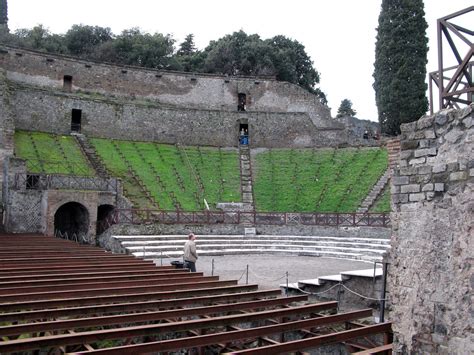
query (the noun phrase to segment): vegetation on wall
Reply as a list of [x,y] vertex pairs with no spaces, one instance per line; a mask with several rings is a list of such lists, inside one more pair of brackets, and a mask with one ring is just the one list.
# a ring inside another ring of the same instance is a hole
[[391,135],[396,135],[400,133],[400,124],[417,120],[425,113],[428,107],[426,92],[427,86],[425,82],[428,45],[428,40],[426,34],[427,25],[424,15],[424,6],[422,0],[383,0],[377,32],[376,53],[374,76],[374,87],[376,94],[376,103],[382,132]]

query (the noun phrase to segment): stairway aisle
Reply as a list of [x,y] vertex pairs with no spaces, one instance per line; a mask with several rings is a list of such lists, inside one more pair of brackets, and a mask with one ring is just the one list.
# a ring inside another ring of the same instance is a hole
[[241,177],[241,191],[243,206],[243,211],[254,211],[255,209],[254,201],[253,196],[253,192],[252,173],[251,164],[250,149],[248,145],[240,145],[239,150],[240,165]]
[[110,177],[106,169],[103,165],[97,154],[97,152],[94,147],[89,141],[86,136],[80,133],[74,132],[70,134],[73,135],[78,143],[80,148],[99,177],[106,178]]

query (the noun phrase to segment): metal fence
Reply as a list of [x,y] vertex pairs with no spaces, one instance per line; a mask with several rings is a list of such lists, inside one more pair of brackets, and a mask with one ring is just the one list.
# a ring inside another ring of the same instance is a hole
[[237,211],[233,212],[215,211],[169,211],[153,210],[131,209],[116,209],[105,219],[101,223],[101,230],[105,230],[115,224],[151,224],[155,223],[164,224],[185,224],[189,225],[198,224],[234,224],[279,225],[336,226],[359,227],[389,227],[390,223],[390,215],[387,213],[297,213],[275,212],[247,212]]
[[85,177],[69,175],[51,174],[39,174],[17,173],[14,178],[13,185],[13,189],[18,190],[46,190],[50,189],[57,190],[83,190],[106,191],[117,191],[117,180],[112,178],[108,179],[93,177]]

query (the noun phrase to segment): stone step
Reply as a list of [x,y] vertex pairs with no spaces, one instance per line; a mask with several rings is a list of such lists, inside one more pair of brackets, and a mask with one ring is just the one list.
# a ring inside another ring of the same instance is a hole
[[[358,253],[349,253],[325,251],[289,249],[274,249],[270,250],[266,248],[256,249],[253,248],[249,249],[240,248],[236,249],[220,249],[203,251],[198,249],[198,255],[203,256],[234,255],[240,255],[244,254],[248,255],[257,254],[272,254],[291,255],[306,256],[325,257],[357,260],[370,262],[381,261],[383,257],[366,257]],[[163,253],[163,254],[144,251],[146,253],[140,252],[133,253],[134,256],[147,259],[158,259],[162,257],[175,257],[177,258],[182,257],[182,251]]]
[[[390,248],[389,245],[365,243],[332,242],[322,241],[290,240],[274,240],[257,238],[255,235],[251,237],[250,236],[240,239],[220,239],[204,240],[199,237],[199,245],[212,245],[216,244],[223,245],[230,245],[235,244],[239,245],[254,244],[266,244],[270,245],[285,244],[308,246],[319,246],[339,248],[342,247],[351,248],[349,247],[357,248],[381,250],[386,250]],[[122,245],[128,249],[151,248],[161,248],[181,246],[186,242],[183,238],[179,240],[149,241],[135,242],[122,242]]]
[[[257,235],[252,239],[279,240],[300,240],[313,241],[340,242],[380,244],[386,245],[390,245],[390,238],[373,238],[351,237],[327,236],[304,236],[282,235]],[[115,235],[112,237],[123,242],[141,242],[146,241],[150,242],[172,240],[180,240],[187,241],[187,235],[124,235]],[[240,234],[234,235],[206,235],[199,235],[199,240],[211,240],[231,238],[235,240],[244,240],[248,238],[244,235]]]
[[[355,247],[334,247],[314,245],[282,244],[257,243],[247,244],[234,243],[234,244],[197,244],[198,252],[202,252],[210,250],[223,250],[252,249],[283,250],[298,250],[302,252],[311,251],[320,251],[342,253],[359,253],[368,256],[381,256],[388,250],[384,249],[371,249]],[[179,245],[170,246],[126,247],[127,250],[133,253],[136,252],[143,252],[144,249],[147,252],[165,253],[174,252],[182,252],[184,243]]]

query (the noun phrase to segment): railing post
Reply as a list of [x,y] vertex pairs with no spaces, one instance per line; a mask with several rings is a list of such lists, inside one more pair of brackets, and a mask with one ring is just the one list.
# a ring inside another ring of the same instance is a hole
[[249,272],[249,266],[247,263],[246,268],[246,284],[248,284]]
[[241,215],[240,217],[241,212],[239,209],[237,212],[237,224],[241,224],[240,223]]
[[176,214],[177,218],[177,224],[181,223],[180,222],[180,213],[179,209],[175,211],[178,213]]
[[352,223],[355,228],[356,224],[356,213],[351,214],[353,215],[353,223]]
[[336,213],[336,226],[339,226],[339,213]]

